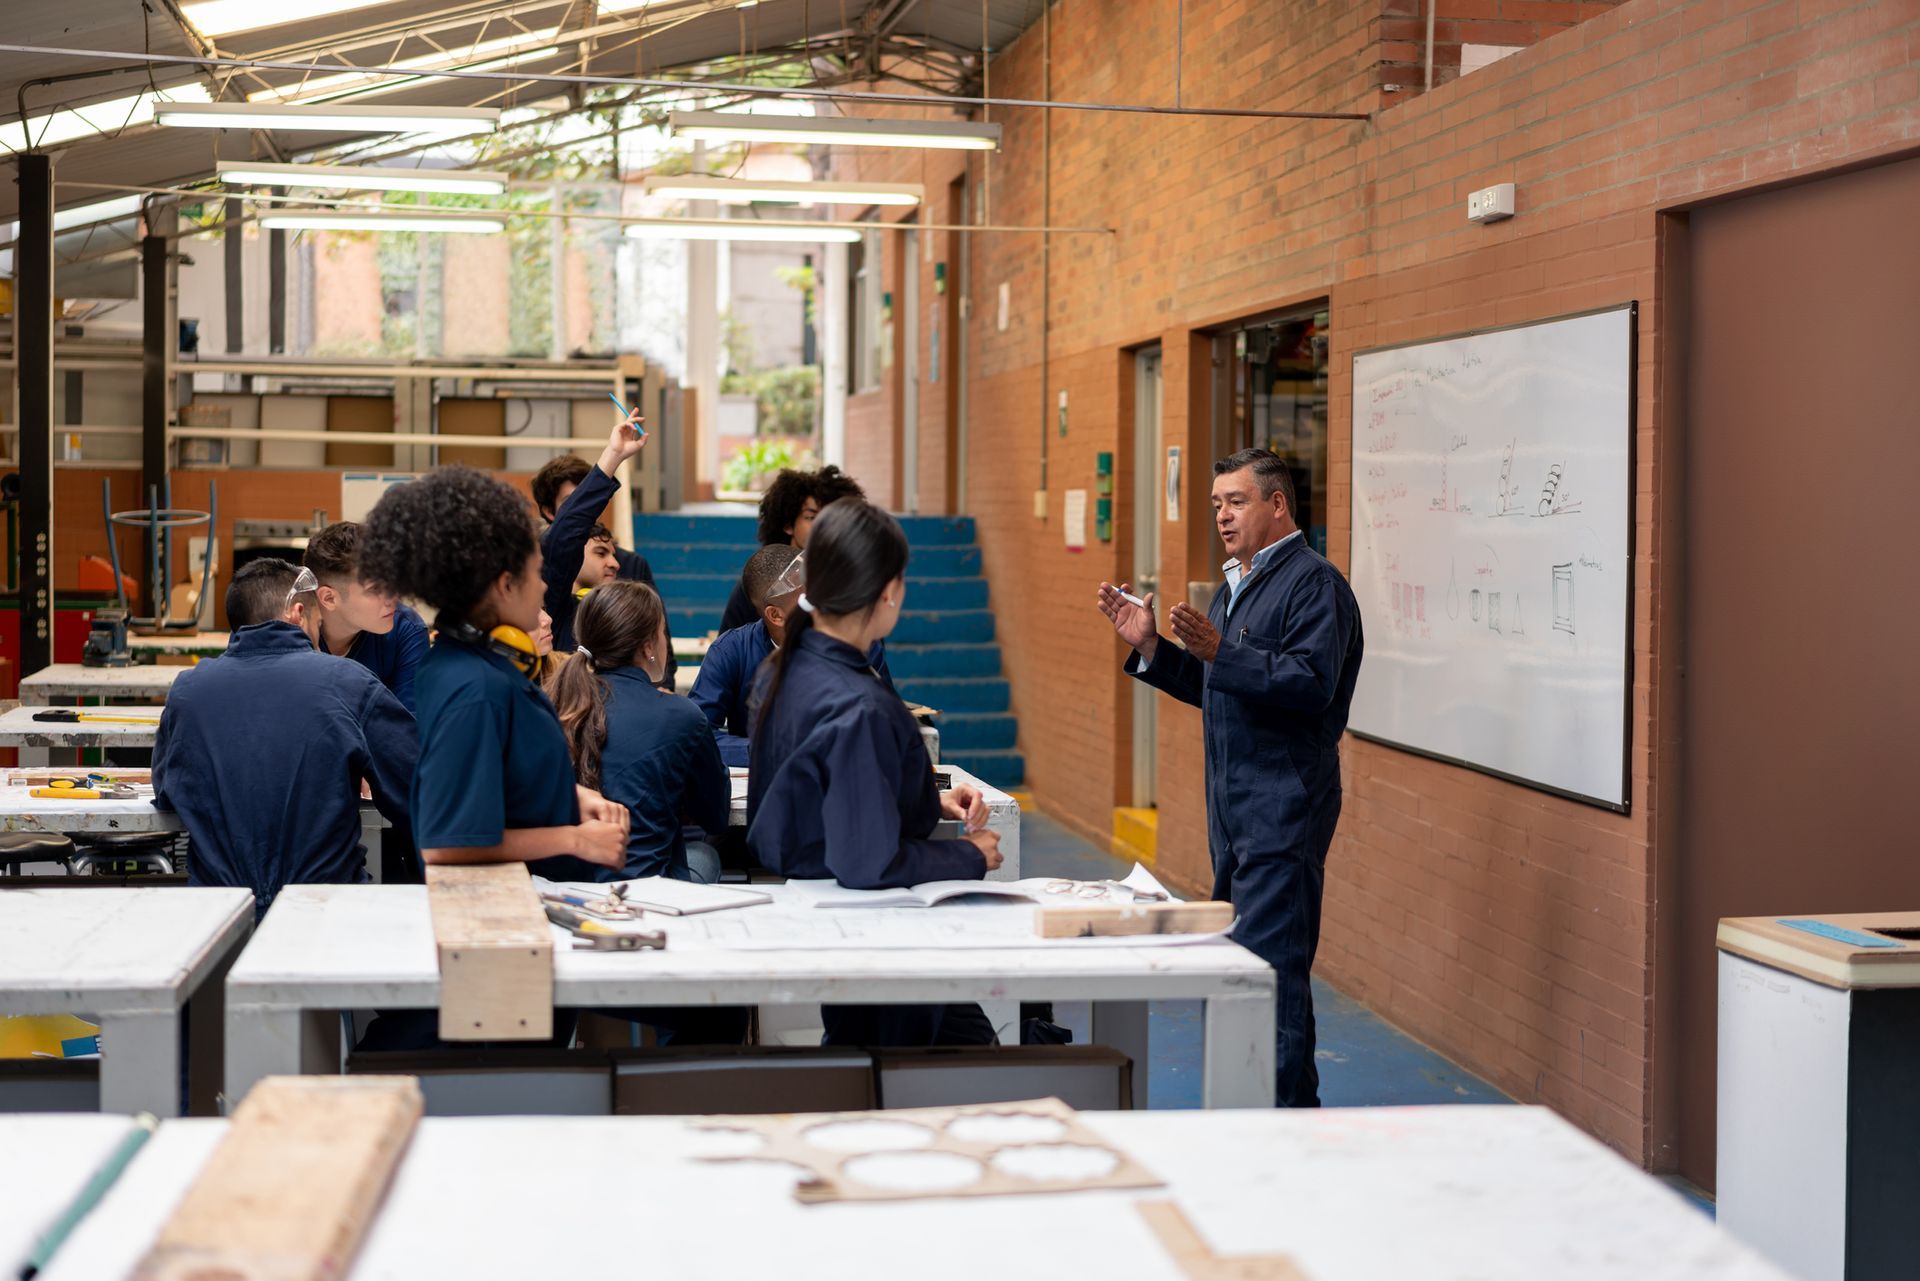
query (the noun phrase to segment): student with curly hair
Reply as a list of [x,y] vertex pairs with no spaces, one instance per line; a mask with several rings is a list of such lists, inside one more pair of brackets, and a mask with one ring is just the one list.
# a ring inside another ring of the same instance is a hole
[[[835,466],[829,465],[814,472],[782,470],[769,485],[760,502],[757,541],[761,547],[783,544],[805,548],[814,520],[827,505],[843,497],[865,498],[860,485]],[[719,629],[721,634],[752,623],[759,617],[743,571],[741,579],[736,584],[724,610]]]
[[412,791],[413,826],[423,859],[430,864],[526,861],[534,872],[557,880],[593,879],[599,868],[620,868],[626,856],[627,810],[576,784],[571,757],[552,705],[530,678],[538,659],[531,634],[539,629],[544,583],[531,515],[522,496],[509,486],[465,467],[449,466],[387,492],[365,522],[360,564],[362,577],[400,595],[423,600],[437,611],[438,638],[416,677],[420,754]]

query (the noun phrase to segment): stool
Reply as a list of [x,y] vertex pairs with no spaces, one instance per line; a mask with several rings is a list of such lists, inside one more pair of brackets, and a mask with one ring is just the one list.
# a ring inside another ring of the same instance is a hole
[[0,834],[0,873],[11,876],[21,875],[25,864],[40,862],[57,862],[70,874],[76,852],[75,843],[65,834],[50,832],[16,832]]
[[91,833],[83,835],[72,857],[73,867],[80,875],[130,875],[151,874],[168,875],[175,872],[179,834],[170,832],[136,832],[132,833]]

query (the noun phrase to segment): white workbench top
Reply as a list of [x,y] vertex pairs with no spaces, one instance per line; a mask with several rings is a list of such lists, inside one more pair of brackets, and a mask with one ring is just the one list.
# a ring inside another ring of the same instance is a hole
[[[576,952],[556,928],[554,1000],[559,1004],[760,1003],[776,985],[787,1001],[1017,999],[1052,995],[1050,984],[1070,981],[1078,999],[1177,999],[1209,996],[1228,988],[1271,991],[1272,971],[1251,953],[1224,939],[1185,945],[1112,945],[1112,940],[1037,940],[1026,946],[910,948],[867,946],[729,949],[710,940],[733,932],[778,940],[797,910],[830,930],[838,918],[850,930],[866,928],[885,913],[906,911],[930,930],[979,928],[1003,935],[1031,920],[1032,907],[1022,904],[955,904],[926,909],[824,909],[796,906],[792,886],[760,885],[776,903],[679,918],[648,913],[643,925],[668,931],[666,951]],[[229,1003],[306,1007],[436,1005],[440,978],[424,886],[294,885],[282,891],[228,976]]]
[[99,1012],[110,1009],[176,1009],[231,939],[244,932],[252,920],[253,895],[246,889],[205,887],[0,888],[0,1008],[9,1013]]
[[128,641],[130,650],[177,654],[199,654],[224,652],[230,639],[230,633],[225,631],[202,631],[192,635],[172,634],[156,636],[130,635]]
[[0,713],[0,747],[66,748],[115,747],[133,748],[152,747],[156,734],[161,708],[149,705],[98,706],[75,710],[93,714],[142,718],[140,723],[85,721],[75,723],[41,722],[33,720],[35,714],[49,710],[45,707],[23,705]]
[[176,814],[158,810],[153,802],[151,786],[140,788],[144,795],[134,799],[64,800],[32,796],[33,787],[26,785],[0,785],[0,832],[108,833],[117,832],[162,832],[183,830],[184,826]]
[[[1084,1277],[1184,1281],[1186,1274],[1134,1210],[1135,1202],[1173,1199],[1217,1255],[1285,1254],[1313,1281],[1787,1281],[1674,1194],[1543,1108],[1433,1107],[1371,1110],[1084,1113],[1081,1120],[1167,1182],[1155,1189],[804,1206],[793,1199],[791,1167],[698,1159],[728,1149],[681,1118],[428,1118],[420,1123],[364,1245],[346,1274],[349,1281],[413,1281],[425,1277],[512,1281],[589,1270],[696,1281],[765,1276],[801,1281],[912,1277],[914,1281]],[[229,1124],[222,1120],[169,1121],[44,1275],[45,1281],[110,1281],[128,1276]]]
[[148,698],[164,700],[178,676],[189,668],[180,666],[138,665],[119,667],[90,667],[75,663],[51,665],[20,680],[19,690],[22,703],[44,703],[53,698],[95,697],[100,698]]
[[21,1262],[132,1127],[130,1117],[109,1115],[32,1115],[0,1114],[0,1275],[12,1278]]

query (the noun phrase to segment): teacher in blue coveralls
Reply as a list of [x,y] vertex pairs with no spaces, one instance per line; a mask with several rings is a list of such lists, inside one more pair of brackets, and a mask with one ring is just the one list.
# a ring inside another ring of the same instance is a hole
[[1283,1107],[1319,1106],[1310,974],[1319,936],[1325,864],[1343,799],[1338,752],[1362,658],[1362,629],[1355,597],[1340,571],[1309,547],[1295,521],[1295,491],[1285,462],[1268,450],[1248,449],[1215,462],[1212,496],[1216,527],[1226,551],[1225,581],[1204,615],[1183,602],[1171,608],[1169,621],[1184,650],[1158,635],[1150,593],[1139,606],[1103,582],[1097,603],[1132,650],[1127,673],[1203,711],[1208,822],[1215,898],[1235,904],[1234,938],[1274,967],[1277,977],[1276,1102]]

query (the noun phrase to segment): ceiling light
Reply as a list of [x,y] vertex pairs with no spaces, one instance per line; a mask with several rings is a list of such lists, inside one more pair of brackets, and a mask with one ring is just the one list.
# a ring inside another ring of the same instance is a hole
[[[533,32],[522,32],[452,50],[441,50],[382,65],[395,70],[442,70],[483,71],[534,60],[559,53],[558,46],[551,43],[559,28],[549,28]],[[422,76],[395,76],[350,70],[336,74],[313,76],[280,86],[255,91],[247,95],[248,102],[318,102],[352,94],[357,97],[371,96],[421,82]]]
[[496,217],[476,217],[454,214],[397,214],[290,210],[266,214],[261,217],[260,226],[271,230],[438,232],[477,234],[497,234],[505,231],[505,221]]
[[347,132],[432,134],[455,135],[496,130],[501,111],[490,108],[387,107],[342,105],[304,106],[241,102],[162,104],[153,115],[162,126],[248,129],[329,130]]
[[218,171],[221,181],[232,184],[277,186],[308,189],[397,191],[500,196],[506,189],[508,175],[504,172],[245,162],[222,164]]
[[705,111],[677,111],[669,114],[669,135],[707,142],[761,142],[993,151],[1000,147],[1001,125],[950,121],[920,121],[833,117],[791,117]]
[[675,199],[712,200],[732,204],[766,202],[804,205],[829,204],[915,207],[923,201],[924,188],[918,184],[759,181],[706,177],[648,177],[642,182],[645,194]]
[[182,14],[201,34],[212,37],[276,26],[373,7],[388,0],[271,0],[270,4],[256,0],[201,0],[182,5]]
[[[14,153],[112,133],[123,128],[149,124],[154,117],[155,97],[149,90],[107,101],[71,108],[64,108],[0,125],[0,143]],[[210,95],[200,84],[186,84],[159,91],[160,102],[206,102]]]
[[822,243],[853,243],[862,239],[859,231],[842,227],[763,223],[746,219],[736,220],[663,220],[626,223],[625,234],[636,239],[787,242]]

